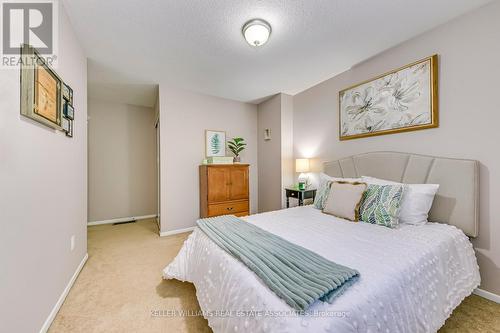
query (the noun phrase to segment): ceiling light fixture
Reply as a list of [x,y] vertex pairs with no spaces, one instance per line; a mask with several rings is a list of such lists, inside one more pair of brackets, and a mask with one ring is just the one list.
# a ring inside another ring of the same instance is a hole
[[267,42],[271,33],[271,27],[269,23],[261,19],[252,19],[244,24],[243,29],[242,27],[242,32],[246,40],[250,45],[255,46],[261,46]]

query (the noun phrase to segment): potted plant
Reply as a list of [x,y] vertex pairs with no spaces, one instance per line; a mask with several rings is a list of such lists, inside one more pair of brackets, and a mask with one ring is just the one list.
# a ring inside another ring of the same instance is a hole
[[240,158],[239,154],[245,149],[246,143],[245,143],[243,138],[239,137],[236,137],[229,141],[228,142],[228,146],[231,151],[235,156],[234,159],[234,163],[240,163]]

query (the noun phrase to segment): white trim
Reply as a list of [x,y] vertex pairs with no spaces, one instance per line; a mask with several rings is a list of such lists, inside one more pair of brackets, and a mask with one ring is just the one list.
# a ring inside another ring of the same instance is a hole
[[479,296],[487,299],[500,304],[500,295],[497,295],[493,293],[477,288],[478,289],[475,289],[473,293]]
[[97,221],[88,222],[87,225],[88,226],[101,225],[106,224],[110,224],[124,222],[135,220],[139,220],[146,219],[155,218],[157,217],[156,213],[151,215],[136,216],[111,219],[107,220]]
[[189,232],[193,231],[195,228],[194,226],[192,227],[182,229],[178,229],[164,232],[160,232],[160,237],[170,236],[172,235]]
[[64,301],[82,269],[86,262],[88,258],[88,253],[86,253],[70,280],[66,287],[60,296],[42,327],[40,330],[40,333],[44,333],[48,331],[49,328],[56,316]]

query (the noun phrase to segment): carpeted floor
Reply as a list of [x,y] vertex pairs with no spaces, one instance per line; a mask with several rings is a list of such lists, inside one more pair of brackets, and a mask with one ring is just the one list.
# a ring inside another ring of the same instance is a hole
[[[161,270],[174,258],[188,234],[183,234],[162,238],[158,236],[156,222],[152,220],[144,220],[133,224],[93,226],[88,228],[88,248],[89,258],[50,328],[50,333],[63,332],[107,332],[185,332],[190,333],[211,332],[206,320],[202,317],[178,317],[156,316],[155,311],[179,309],[197,311],[199,307],[192,284],[175,281],[162,280]],[[439,332],[500,332],[500,305],[477,296],[471,296],[463,302]]]

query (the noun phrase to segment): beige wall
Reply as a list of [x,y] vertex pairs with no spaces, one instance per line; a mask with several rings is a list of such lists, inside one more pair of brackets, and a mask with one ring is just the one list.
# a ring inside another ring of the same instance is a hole
[[[476,159],[481,162],[480,236],[474,241],[482,278],[482,288],[500,296],[500,243],[497,238],[500,233],[500,204],[500,155],[498,154],[500,111],[497,101],[500,73],[499,61],[500,57],[500,3],[496,2],[404,43],[306,91],[294,96],[294,144],[296,157],[317,157],[327,160],[364,152],[383,150],[409,152],[451,157]],[[340,142],[338,136],[338,94],[339,90],[390,70],[436,53],[439,54],[440,98],[440,128]]]
[[[258,105],[258,152],[259,174],[258,176],[259,188],[258,198],[259,202],[259,212],[265,212],[280,209],[282,205],[281,194],[282,190],[281,183],[281,176],[282,172],[281,163],[281,147],[282,143],[281,136],[281,93]],[[264,140],[264,133],[265,129],[271,129],[271,140]]]
[[295,178],[295,173],[294,150],[293,143],[293,128],[294,124],[293,111],[293,97],[285,94],[281,94],[281,142],[282,140],[281,159],[282,170],[281,179],[281,191],[282,207],[285,207],[286,197],[283,188],[294,184]]
[[89,157],[88,176],[89,196],[88,217],[89,221],[99,221],[127,217],[133,217],[157,214],[156,141],[154,123],[154,109],[145,107],[93,99],[89,101],[89,132],[88,147]]
[[[0,70],[0,210],[1,214],[0,229],[0,332],[39,332],[87,251],[86,235],[87,209],[87,80],[86,59],[65,13],[60,6],[59,15],[59,65],[56,71],[73,89],[75,110],[74,137],[69,139],[62,132],[58,132],[20,116],[20,99],[19,70]],[[70,251],[70,237],[75,234],[75,249]]]
[[[205,129],[224,130],[228,139],[237,136],[244,137],[248,145],[246,150],[242,154],[242,163],[250,163],[250,208],[252,213],[257,212],[258,175],[257,166],[257,106],[250,104],[194,93],[160,84],[161,172],[161,231],[164,232],[186,228],[193,227],[199,216],[199,181],[198,168],[205,155]],[[231,156],[229,150],[226,156]]]
[[[263,212],[282,209],[285,205],[284,187],[293,184],[293,100],[292,96],[279,93],[268,100],[258,105],[258,150],[259,172],[259,212]],[[264,140],[264,133],[265,129],[271,129],[271,140]]]

